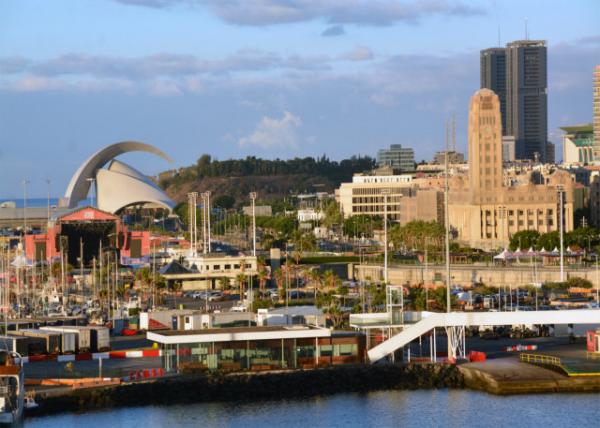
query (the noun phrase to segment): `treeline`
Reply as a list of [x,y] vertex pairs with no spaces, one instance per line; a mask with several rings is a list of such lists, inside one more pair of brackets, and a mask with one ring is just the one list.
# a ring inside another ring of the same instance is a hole
[[336,182],[349,181],[354,173],[370,170],[375,166],[375,160],[370,157],[352,156],[351,158],[338,161],[331,160],[325,156],[317,158],[309,157],[284,160],[280,159],[270,160],[249,156],[244,159],[233,159],[221,161],[212,159],[210,155],[204,154],[197,161],[195,165],[180,169],[173,177],[161,177],[160,186],[164,188],[174,184],[180,184],[204,177],[231,177],[254,176],[270,176],[300,174],[306,174],[322,176]]

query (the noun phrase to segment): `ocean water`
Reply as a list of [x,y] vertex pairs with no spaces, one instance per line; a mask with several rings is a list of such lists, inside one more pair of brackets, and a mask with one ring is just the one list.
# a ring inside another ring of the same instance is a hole
[[300,400],[281,400],[260,402],[207,403],[188,405],[135,407],[77,414],[69,413],[46,417],[30,418],[25,420],[25,427],[63,428],[68,427],[145,427],[283,427],[287,428],[328,427],[508,427],[585,427],[600,426],[600,394],[561,394],[527,395],[500,397],[478,392],[462,390],[418,390],[414,391],[382,391],[365,394],[343,394]]
[[[48,203],[48,198],[27,198],[27,207],[47,207]],[[15,202],[17,208],[22,208],[24,204],[23,197],[19,198],[0,198],[0,204],[8,201]],[[50,197],[50,206],[57,206],[59,201],[59,197]],[[81,201],[79,205],[91,205],[91,197]]]

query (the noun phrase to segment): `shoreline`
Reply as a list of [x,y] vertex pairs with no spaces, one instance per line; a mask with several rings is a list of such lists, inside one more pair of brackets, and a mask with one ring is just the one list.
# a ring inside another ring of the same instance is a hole
[[600,393],[600,376],[574,379],[536,366],[515,367],[515,363],[500,365],[496,364],[499,360],[494,360],[494,364],[487,363],[469,363],[461,365],[420,364],[334,367],[317,369],[254,373],[188,373],[140,382],[77,390],[65,389],[58,391],[40,391],[35,395],[40,407],[25,417],[38,417],[70,412],[74,413],[133,406],[170,405],[207,402],[256,401],[304,398],[345,393],[364,393],[381,390],[456,389],[464,389],[483,392],[494,395],[509,395],[543,393]]

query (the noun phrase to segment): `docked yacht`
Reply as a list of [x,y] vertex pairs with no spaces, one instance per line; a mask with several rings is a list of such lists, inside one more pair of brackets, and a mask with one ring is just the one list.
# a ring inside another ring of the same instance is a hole
[[20,355],[14,352],[9,352],[4,350],[0,350],[0,424],[14,424],[20,421],[22,417],[24,405],[24,372],[22,367]]

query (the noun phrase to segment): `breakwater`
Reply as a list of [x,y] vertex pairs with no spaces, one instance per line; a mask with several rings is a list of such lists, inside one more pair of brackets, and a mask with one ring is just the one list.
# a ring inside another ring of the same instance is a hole
[[127,384],[102,388],[74,390],[62,395],[44,397],[44,392],[38,393],[39,408],[36,414],[43,415],[64,412],[85,412],[99,409],[147,405],[161,405],[244,400],[249,401],[302,398],[348,392],[367,392],[379,390],[397,390],[447,388],[462,388],[464,384],[463,376],[454,365],[410,364],[408,365],[354,366],[305,370],[258,373],[229,374],[215,373],[185,373],[181,375],[146,382]]

